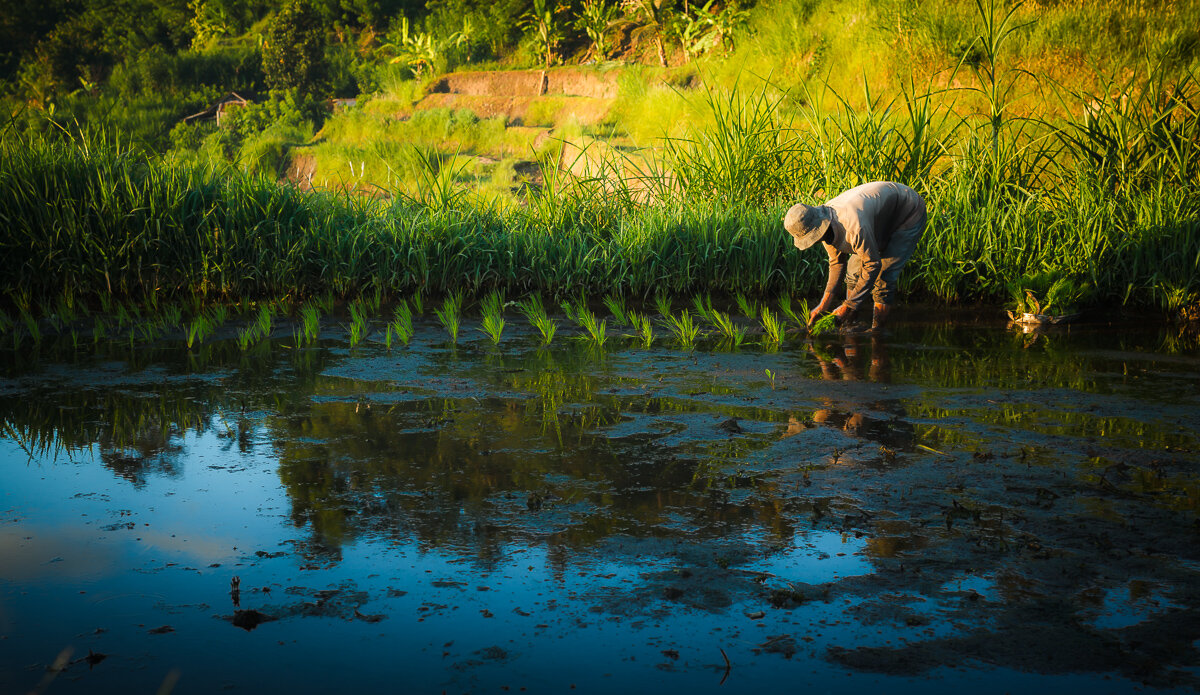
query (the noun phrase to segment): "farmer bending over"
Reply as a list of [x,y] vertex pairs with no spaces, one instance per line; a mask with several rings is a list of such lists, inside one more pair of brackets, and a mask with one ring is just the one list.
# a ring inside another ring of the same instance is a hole
[[784,218],[784,226],[798,249],[804,250],[821,241],[829,256],[829,276],[822,300],[809,316],[810,323],[833,307],[837,290],[845,277],[847,297],[833,312],[839,323],[844,323],[871,292],[874,298],[873,330],[881,328],[895,300],[897,283],[901,270],[914,251],[926,225],[925,201],[911,188],[895,182],[871,182],[846,191],[820,206],[796,205],[789,209]]

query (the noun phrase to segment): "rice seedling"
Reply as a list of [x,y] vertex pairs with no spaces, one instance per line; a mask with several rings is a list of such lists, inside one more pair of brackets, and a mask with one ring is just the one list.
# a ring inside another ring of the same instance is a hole
[[107,329],[107,322],[103,316],[96,316],[93,321],[92,330],[93,345],[99,345],[100,342],[106,339]]
[[273,326],[273,309],[269,303],[263,303],[260,308],[254,320],[242,328],[238,333],[236,340],[240,350],[245,351],[261,340],[270,336]]
[[759,307],[757,303],[751,300],[739,291],[735,296],[735,300],[743,316],[752,320],[759,316]]
[[482,316],[482,329],[488,336],[494,345],[499,345],[505,324],[503,317],[503,310],[504,302],[503,295],[497,291],[493,291],[486,296],[481,304]]
[[34,345],[39,345],[42,339],[42,335],[39,323],[30,311],[24,307],[19,307],[20,313],[20,319],[25,326],[28,334],[33,341]]
[[366,305],[371,315],[377,315],[379,314],[383,299],[383,291],[381,287],[376,287],[372,294],[366,298]]
[[296,344],[311,344],[316,340],[320,332],[320,324],[321,308],[317,302],[310,301],[300,308],[300,331],[298,335],[299,342]]
[[388,326],[388,350],[391,346],[390,341],[390,336],[394,334],[406,347],[410,342],[414,332],[413,323],[413,315],[407,301],[402,300],[395,309],[393,319]]
[[776,377],[776,373],[768,368],[764,370],[765,374],[769,380],[771,390],[775,390]]
[[687,349],[693,348],[696,340],[700,334],[700,328],[693,320],[687,309],[683,309],[679,315],[666,314],[665,319],[665,324],[674,336],[678,344]]
[[670,297],[665,293],[660,292],[655,295],[654,303],[657,310],[662,317],[669,317],[671,314],[672,303]]
[[837,328],[837,320],[835,315],[831,313],[820,317],[809,326],[809,335],[812,337],[818,337],[827,333],[835,332]]
[[653,328],[653,324],[650,318],[643,314],[639,314],[631,311],[629,314],[630,323],[636,331],[642,343],[643,347],[648,348],[652,345],[654,335]]
[[784,334],[785,328],[778,316],[771,311],[768,307],[764,306],[761,309],[761,322],[763,326],[765,339],[770,343],[776,345],[781,344]]
[[459,291],[446,297],[441,306],[435,310],[435,315],[450,337],[452,343],[456,344],[458,339],[459,327],[463,296]]
[[368,314],[369,310],[368,301],[359,299],[353,302],[349,305],[349,310],[351,321],[349,325],[350,347],[354,348],[368,335],[370,330],[368,318]]
[[604,299],[604,303],[614,318],[614,323],[619,326],[622,325],[629,325],[628,311],[624,299],[616,295],[609,295]]
[[550,344],[555,334],[557,327],[557,322],[548,317],[540,296],[533,294],[518,304],[519,311],[524,315],[531,325],[539,331],[542,341],[542,345],[546,346]]
[[177,304],[171,304],[164,307],[160,313],[159,318],[163,325],[173,327],[183,327],[182,312],[182,307]]
[[716,324],[716,320],[714,316],[714,311],[710,295],[693,295],[693,305],[696,315],[702,318],[710,324]]
[[[779,299],[779,304],[780,310],[786,319],[802,328],[807,326],[807,300],[802,300],[801,310],[799,315],[794,311],[792,297],[788,294],[782,294]],[[805,317],[802,320],[801,315]]]
[[716,327],[724,342],[729,343],[734,347],[739,347],[744,341],[747,331],[747,327],[735,322],[728,314],[709,308],[709,315],[714,326]]
[[202,312],[193,317],[186,327],[186,344],[189,350],[193,348],[198,342],[202,342],[212,332],[212,322],[210,317]]
[[411,300],[413,312],[418,316],[423,315],[424,311],[423,306],[423,299],[421,291],[419,290],[412,295]]
[[597,347],[602,348],[607,338],[605,320],[598,320],[594,314],[582,300],[574,307],[575,320],[584,330],[586,334],[585,339],[589,340]]

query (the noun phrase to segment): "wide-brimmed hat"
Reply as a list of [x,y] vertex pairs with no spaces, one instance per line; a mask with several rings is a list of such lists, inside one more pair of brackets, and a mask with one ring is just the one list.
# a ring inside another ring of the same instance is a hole
[[812,246],[822,238],[832,223],[832,210],[825,206],[811,206],[803,204],[797,204],[788,210],[783,219],[783,223],[786,230],[794,239],[794,245],[799,249],[803,250]]

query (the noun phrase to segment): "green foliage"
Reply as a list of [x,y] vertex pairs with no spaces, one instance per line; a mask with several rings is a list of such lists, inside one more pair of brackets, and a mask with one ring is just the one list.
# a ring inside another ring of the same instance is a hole
[[1085,306],[1091,295],[1092,289],[1089,284],[1078,277],[1065,274],[1060,271],[1049,271],[1026,276],[1009,284],[1011,306],[1017,314],[1025,313],[1058,316],[1077,313]]
[[322,18],[310,0],[287,0],[268,26],[263,47],[263,70],[268,84],[274,89],[296,92],[302,99],[324,96],[327,92],[328,66],[325,59],[325,26]]
[[406,347],[410,342],[414,332],[413,323],[413,313],[407,301],[401,300],[394,310],[394,315],[393,319],[388,326],[389,340],[393,333]]
[[532,0],[532,9],[521,17],[519,26],[523,29],[530,38],[535,52],[542,60],[545,68],[549,68],[555,59],[557,47],[562,38],[563,28],[556,15],[560,11],[556,0]]
[[785,332],[785,328],[778,316],[773,313],[769,308],[764,306],[761,310],[761,314],[760,318],[764,329],[765,338],[768,342],[776,345],[782,342]]
[[684,309],[678,315],[664,314],[664,321],[667,327],[675,337],[677,343],[682,347],[690,349],[694,347],[696,339],[700,336],[700,327],[694,321],[688,311]]
[[543,345],[549,345],[554,337],[557,327],[557,322],[549,318],[539,295],[533,294],[518,304],[519,311],[524,315],[531,325],[539,331]]
[[576,28],[584,32],[588,38],[590,43],[588,51],[590,57],[596,60],[606,60],[613,47],[613,35],[620,16],[619,7],[615,2],[611,4],[606,0],[583,0],[582,7],[575,23]]
[[629,312],[630,324],[634,327],[638,337],[641,341],[644,348],[649,348],[653,342],[654,331],[653,330],[653,324],[650,318],[644,314],[633,312]]
[[504,299],[502,292],[494,291],[485,296],[481,304],[482,316],[482,324],[481,328],[488,336],[494,344],[499,345],[505,323],[503,316]]
[[610,295],[604,299],[604,303],[611,313],[617,325],[630,325],[628,316],[629,312],[623,299],[616,295]]
[[445,298],[441,306],[435,310],[435,315],[450,337],[452,343],[457,344],[461,313],[464,297],[461,292],[455,292]]
[[597,347],[602,348],[607,338],[606,327],[606,321],[597,319],[584,300],[580,300],[574,307],[572,313],[573,319],[584,329],[587,339]]

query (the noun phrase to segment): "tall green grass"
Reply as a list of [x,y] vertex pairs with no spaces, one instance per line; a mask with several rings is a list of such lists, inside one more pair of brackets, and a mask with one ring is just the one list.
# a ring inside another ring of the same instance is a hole
[[[861,100],[814,88],[785,92],[771,85],[701,92],[699,107],[721,116],[714,127],[664,140],[661,158],[620,162],[584,178],[552,171],[521,207],[499,208],[458,189],[452,161],[427,159],[428,193],[391,199],[305,192],[264,179],[178,166],[108,141],[47,142],[6,135],[0,143],[0,204],[6,228],[0,238],[0,301],[35,320],[26,335],[39,336],[36,320],[72,303],[87,306],[117,298],[119,307],[175,299],[219,300],[331,294],[343,299],[457,294],[474,297],[496,290],[516,297],[536,292],[548,297],[741,295],[742,314],[757,320],[766,295],[816,296],[827,269],[820,251],[795,252],[779,221],[785,208],[798,200],[817,202],[848,186],[879,178],[907,182],[923,194],[931,211],[926,235],[902,278],[902,291],[944,301],[1003,301],[1013,280],[1051,271],[1087,284],[1096,303],[1171,309],[1200,301],[1200,78],[1155,67],[1109,79],[1100,94],[1058,87],[1059,111],[1081,114],[1065,121],[1012,117],[1009,106],[1028,78],[1007,56],[1014,18],[981,2],[974,57],[957,68],[958,91],[908,83],[895,98],[881,99],[865,83]],[[985,107],[978,115],[954,109],[955,94]]]

